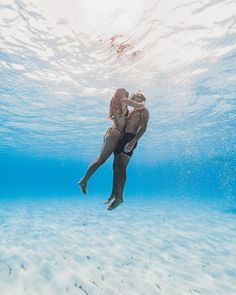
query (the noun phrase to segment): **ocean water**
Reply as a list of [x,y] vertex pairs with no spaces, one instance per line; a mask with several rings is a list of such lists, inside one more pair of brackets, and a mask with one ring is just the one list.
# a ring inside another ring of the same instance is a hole
[[[236,76],[236,1],[207,0],[203,1],[123,0],[77,1],[33,0],[0,0],[0,252],[0,295],[107,294],[142,295],[151,294],[181,295],[194,294],[219,295],[236,295],[236,258],[236,144],[236,110],[235,106]],[[107,118],[109,102],[115,88],[125,87],[130,93],[140,90],[145,94],[150,115],[147,131],[140,140],[127,169],[127,180],[124,193],[124,203],[111,212],[102,204],[111,193],[113,156],[96,172],[89,182],[86,197],[80,191],[76,184],[92,160],[96,158],[102,144],[105,131],[111,123]]]

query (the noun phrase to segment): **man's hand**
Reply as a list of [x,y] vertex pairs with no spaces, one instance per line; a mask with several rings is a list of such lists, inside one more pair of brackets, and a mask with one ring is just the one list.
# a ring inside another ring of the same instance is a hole
[[133,148],[135,144],[135,141],[132,140],[126,144],[124,148],[124,150],[126,153],[130,152]]

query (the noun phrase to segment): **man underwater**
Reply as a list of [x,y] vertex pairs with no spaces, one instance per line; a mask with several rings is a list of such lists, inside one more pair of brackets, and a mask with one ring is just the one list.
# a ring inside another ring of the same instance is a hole
[[[123,195],[124,187],[126,180],[126,170],[131,157],[132,157],[133,152],[137,145],[138,141],[146,131],[147,126],[149,118],[149,112],[146,107],[141,109],[134,108],[130,113],[128,117],[123,137],[120,140],[114,152],[113,173],[113,186],[111,196],[103,203],[106,205],[110,203],[113,199],[113,202],[109,205],[108,210],[112,210],[119,206],[123,201]],[[146,102],[146,98],[141,92],[137,92],[129,98],[140,103]]]

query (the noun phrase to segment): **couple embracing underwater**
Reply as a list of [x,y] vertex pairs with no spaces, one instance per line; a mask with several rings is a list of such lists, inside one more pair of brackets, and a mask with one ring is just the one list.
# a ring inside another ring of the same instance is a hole
[[[123,88],[119,88],[115,92],[110,101],[109,118],[113,121],[113,125],[106,130],[104,137],[104,142],[99,155],[89,166],[85,174],[78,183],[83,193],[87,193],[87,182],[96,170],[109,158],[112,153],[114,153],[113,172],[113,183],[112,192],[109,198],[103,204],[109,205],[108,210],[111,210],[115,208],[123,202],[123,192],[126,179],[126,170],[127,166],[139,139],[145,133],[149,117],[149,112],[145,106],[146,98],[140,91],[131,95],[129,99],[129,92]],[[133,108],[129,113],[128,106],[133,107]]]

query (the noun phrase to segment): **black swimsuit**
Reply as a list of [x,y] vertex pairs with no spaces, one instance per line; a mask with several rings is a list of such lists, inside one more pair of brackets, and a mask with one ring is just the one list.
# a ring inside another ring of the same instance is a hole
[[118,154],[123,153],[129,156],[130,157],[132,156],[133,152],[137,145],[137,141],[134,145],[133,149],[129,152],[125,152],[124,149],[126,144],[132,140],[135,136],[135,134],[131,133],[124,133],[123,137],[120,140],[114,152],[114,154]]

